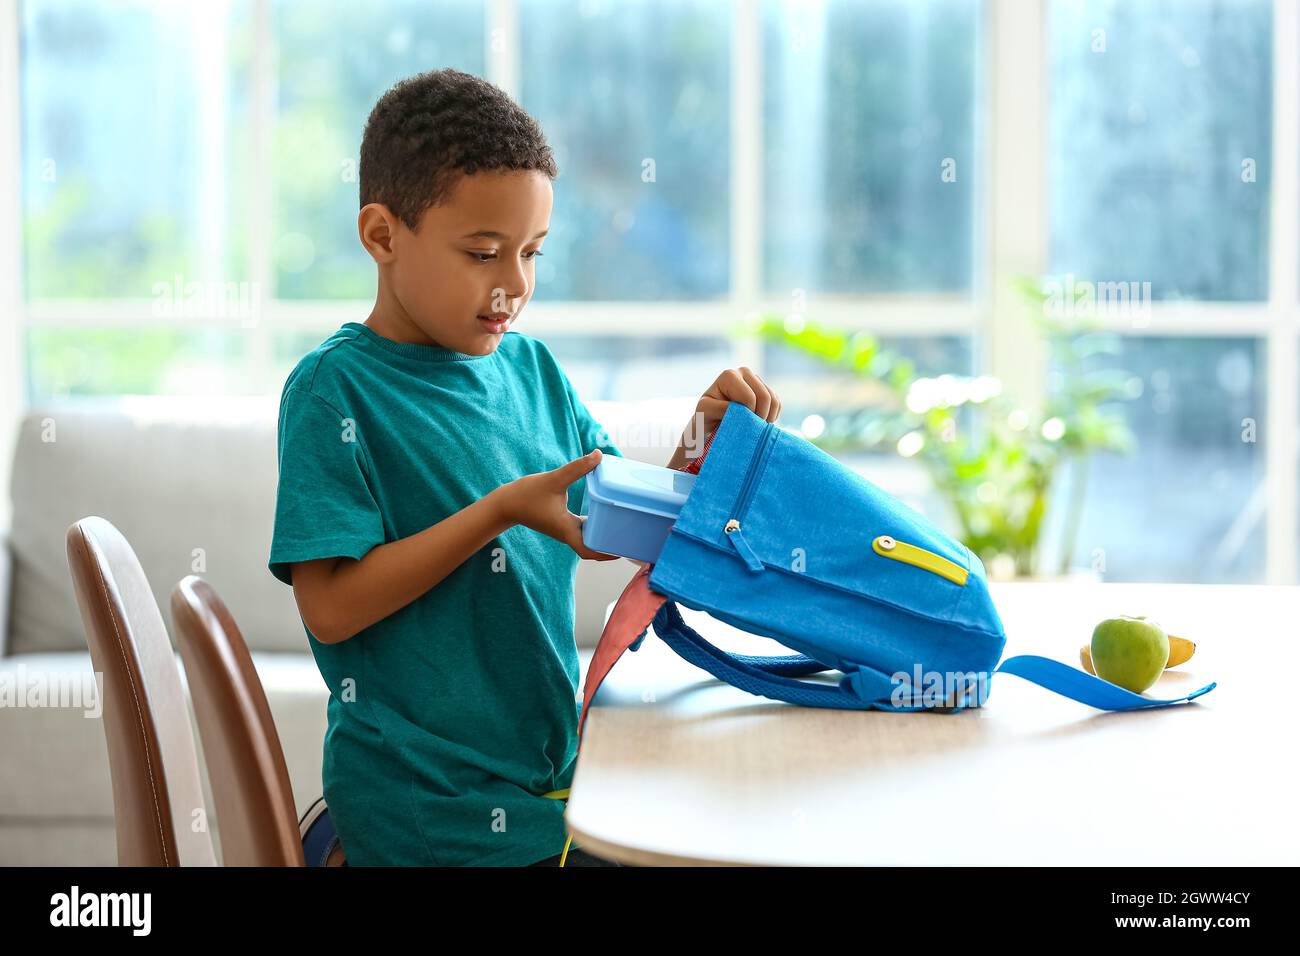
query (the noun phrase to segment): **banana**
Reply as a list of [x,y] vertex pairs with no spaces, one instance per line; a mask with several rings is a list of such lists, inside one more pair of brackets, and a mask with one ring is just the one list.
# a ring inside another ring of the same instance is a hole
[[[1196,646],[1194,642],[1171,634],[1168,636],[1170,647],[1170,653],[1166,669],[1184,663],[1193,656]],[[1080,657],[1082,666],[1085,671],[1095,676],[1095,671],[1092,664],[1090,650],[1090,644],[1084,644],[1080,650]]]
[[1184,663],[1192,657],[1196,648],[1195,642],[1169,634],[1170,654],[1166,669]]

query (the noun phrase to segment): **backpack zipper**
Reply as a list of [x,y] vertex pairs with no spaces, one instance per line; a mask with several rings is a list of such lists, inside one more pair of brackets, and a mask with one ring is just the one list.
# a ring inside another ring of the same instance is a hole
[[769,453],[774,444],[777,431],[775,423],[768,422],[764,435],[757,444],[751,460],[750,466],[738,497],[734,512],[735,516],[728,520],[724,528],[724,533],[733,546],[744,560],[749,570],[757,572],[763,570],[764,565],[742,536],[740,518],[744,516],[757,486],[757,478],[762,471]]
[[766,457],[773,444],[777,430],[774,423],[768,423],[763,437],[757,444],[751,460],[751,464],[740,492],[735,509],[735,521],[743,516],[757,487],[757,477],[760,473]]
[[961,586],[965,586],[968,578],[968,571],[950,560],[932,552],[914,545],[900,541],[888,535],[880,535],[872,540],[872,547],[876,554],[920,568],[945,578]]

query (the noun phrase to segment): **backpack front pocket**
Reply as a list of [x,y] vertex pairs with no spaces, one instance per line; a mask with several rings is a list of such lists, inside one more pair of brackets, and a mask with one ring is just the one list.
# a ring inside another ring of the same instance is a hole
[[969,550],[931,525],[925,518],[801,437],[768,423],[752,451],[729,508],[718,510],[713,541],[741,559],[752,574],[773,570],[796,574],[829,586],[940,621],[954,621],[973,566]]

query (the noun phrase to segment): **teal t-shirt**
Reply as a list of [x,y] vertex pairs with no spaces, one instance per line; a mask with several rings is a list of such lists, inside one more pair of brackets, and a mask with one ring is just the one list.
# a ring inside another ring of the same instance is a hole
[[[526,865],[560,852],[565,844],[564,801],[541,796],[570,786],[577,752],[579,663],[574,636],[574,579],[579,558],[569,546],[521,525],[503,532],[415,601],[343,642],[323,645],[307,630],[310,647],[330,692],[323,752],[323,792],[346,855],[352,865]],[[622,455],[591,416],[544,342],[511,330],[486,357],[392,341],[359,322],[347,322],[298,363],[285,382],[279,416],[279,478],[269,570],[290,584],[290,562],[337,556],[361,559],[372,547],[419,533],[518,477],[559,467],[595,448]],[[570,487],[570,511],[579,512],[585,477]]]

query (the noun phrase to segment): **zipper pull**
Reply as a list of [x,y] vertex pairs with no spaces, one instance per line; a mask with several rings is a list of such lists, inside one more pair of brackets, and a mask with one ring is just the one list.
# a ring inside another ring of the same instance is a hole
[[764,570],[764,565],[753,550],[742,537],[740,522],[734,518],[728,521],[724,528],[726,535],[745,562],[749,570],[756,572]]
[[968,571],[955,563],[935,553],[904,542],[899,541],[888,535],[878,535],[872,542],[873,551],[878,554],[923,569],[947,579],[961,586],[967,585]]

